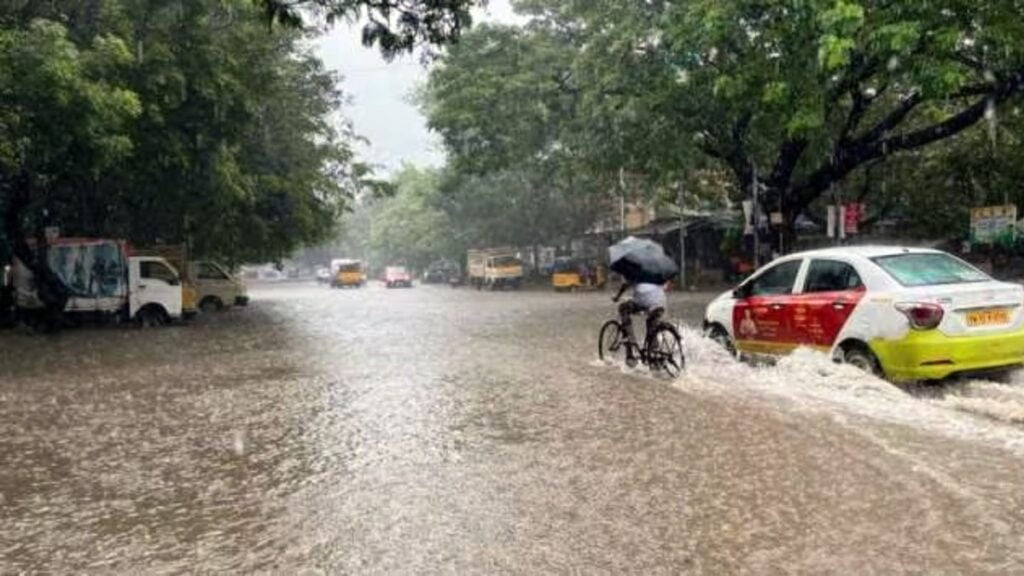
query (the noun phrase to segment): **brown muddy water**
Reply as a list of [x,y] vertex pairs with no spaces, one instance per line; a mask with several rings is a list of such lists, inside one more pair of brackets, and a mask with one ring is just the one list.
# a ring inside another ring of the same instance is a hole
[[[685,331],[690,371],[674,382],[596,361],[597,330],[614,309],[606,294],[486,293],[445,287],[341,291],[306,284],[254,286],[251,307],[203,317],[189,325],[149,331],[100,327],[38,337],[15,331],[0,332],[0,572],[103,573],[258,572],[286,573],[707,573],[1024,573],[1024,377],[1005,384],[963,381],[917,397],[808,351],[761,369],[736,363],[691,331]],[[674,298],[671,314],[694,327],[708,295]]]

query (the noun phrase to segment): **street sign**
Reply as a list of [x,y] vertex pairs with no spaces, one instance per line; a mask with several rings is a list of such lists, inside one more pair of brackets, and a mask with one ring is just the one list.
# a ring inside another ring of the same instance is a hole
[[1016,233],[1017,207],[1013,205],[997,205],[995,206],[979,207],[971,209],[971,238],[972,242],[984,244],[1011,242],[1015,239]]

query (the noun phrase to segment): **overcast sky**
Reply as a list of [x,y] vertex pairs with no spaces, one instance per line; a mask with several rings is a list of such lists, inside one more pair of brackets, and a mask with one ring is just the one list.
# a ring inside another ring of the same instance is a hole
[[[344,114],[353,121],[357,132],[370,140],[370,146],[362,150],[363,158],[372,163],[380,165],[385,173],[397,168],[405,161],[423,166],[443,164],[444,156],[440,143],[426,128],[424,118],[409,100],[410,93],[427,78],[427,71],[415,56],[405,56],[388,63],[373,49],[365,49],[360,43],[360,27],[340,24],[316,43],[315,49],[327,67],[340,73],[344,78],[342,86],[352,99]],[[490,0],[487,9],[476,16],[475,21],[517,22],[507,0]]]

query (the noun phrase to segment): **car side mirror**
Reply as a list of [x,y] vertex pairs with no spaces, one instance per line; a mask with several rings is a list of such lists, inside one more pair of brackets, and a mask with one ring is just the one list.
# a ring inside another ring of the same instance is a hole
[[172,279],[167,282],[171,286],[180,286],[181,283],[179,279]]
[[748,289],[745,285],[734,289],[732,294],[734,299],[739,300],[746,299],[750,293]]

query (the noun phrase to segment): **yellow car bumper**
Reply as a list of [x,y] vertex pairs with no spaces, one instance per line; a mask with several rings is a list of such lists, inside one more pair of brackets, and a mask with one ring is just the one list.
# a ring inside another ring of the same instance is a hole
[[341,273],[336,276],[336,284],[344,286],[357,286],[362,284],[364,280],[364,276],[360,273]]
[[939,380],[960,373],[982,372],[1012,367],[1024,364],[1024,329],[1006,333],[952,337],[935,330],[923,332],[910,332],[905,338],[898,340],[875,340],[869,344],[878,359],[887,378],[894,381]]
[[579,274],[571,274],[555,273],[552,278],[553,287],[556,289],[569,289],[575,287],[580,287],[582,284]]

